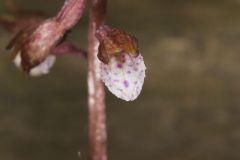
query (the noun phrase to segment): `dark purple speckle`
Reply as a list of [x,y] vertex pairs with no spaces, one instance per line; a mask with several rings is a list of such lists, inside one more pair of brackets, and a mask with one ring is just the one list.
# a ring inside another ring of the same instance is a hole
[[122,54],[121,58],[121,62],[124,63],[126,62],[126,59],[124,54]]
[[125,88],[127,88],[129,86],[129,82],[125,80],[123,82]]
[[117,64],[117,68],[122,68],[123,67],[122,64]]

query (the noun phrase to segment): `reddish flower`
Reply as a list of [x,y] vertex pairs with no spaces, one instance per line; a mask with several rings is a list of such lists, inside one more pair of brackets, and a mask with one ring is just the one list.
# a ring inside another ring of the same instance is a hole
[[19,31],[11,41],[7,47],[8,49],[12,49],[12,55],[14,60],[17,55],[21,56],[20,57],[20,61],[22,70],[26,73],[30,73],[31,69],[42,63],[46,58],[48,56],[51,49],[56,46],[56,45],[62,36],[63,34],[63,29],[59,25],[54,19],[50,19],[45,21],[39,25],[32,25],[25,28]]
[[50,56],[51,52],[58,54],[58,53],[62,54],[63,51],[72,52],[69,54],[85,53],[78,49],[70,43],[63,42],[65,33],[70,29],[77,23],[81,16],[85,5],[84,0],[66,0],[64,5],[58,14],[54,17],[44,20],[43,16],[36,13],[28,15],[27,12],[19,12],[21,16],[16,16],[16,19],[10,19],[2,16],[0,19],[1,24],[10,31],[17,33],[10,42],[6,48],[12,50],[12,57],[16,65],[21,68],[24,73],[31,75],[46,74],[55,61],[55,57],[51,55]]

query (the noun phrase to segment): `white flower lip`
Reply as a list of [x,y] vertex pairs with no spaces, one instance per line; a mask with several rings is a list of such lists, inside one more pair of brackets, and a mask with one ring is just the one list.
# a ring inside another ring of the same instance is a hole
[[35,67],[30,70],[30,76],[34,76],[32,77],[44,75],[48,74],[50,69],[53,65],[56,59],[56,57],[52,55],[48,55],[50,56],[47,56],[45,60],[41,63]]
[[143,83],[144,83],[145,73],[146,67],[144,63],[143,58],[140,53],[137,57],[132,57],[127,54],[123,54],[123,56],[121,62],[117,61],[118,60],[114,57],[111,58],[108,64],[101,63],[100,69],[101,69],[100,73],[101,77],[102,80],[108,89],[117,97],[126,101],[132,101],[136,99],[139,95],[142,89]]
[[[45,75],[49,73],[50,69],[53,65],[55,63],[56,57],[53,55],[48,55],[44,61],[30,70],[29,75],[33,77],[35,77]],[[18,53],[13,60],[13,61],[17,68],[21,68],[21,57],[20,53]]]

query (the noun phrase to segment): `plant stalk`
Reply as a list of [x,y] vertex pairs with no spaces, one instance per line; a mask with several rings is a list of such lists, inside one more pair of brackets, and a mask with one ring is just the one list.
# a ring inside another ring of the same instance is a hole
[[89,0],[90,11],[89,16],[88,40],[88,45],[89,43],[88,50],[88,110],[89,118],[88,116],[89,124],[89,129],[88,127],[89,133],[89,160],[107,160],[107,133],[106,128],[105,93],[103,85],[100,79],[99,74],[100,62],[97,57],[99,43],[95,36],[96,31],[99,26],[103,24],[105,20],[106,6],[106,0]]

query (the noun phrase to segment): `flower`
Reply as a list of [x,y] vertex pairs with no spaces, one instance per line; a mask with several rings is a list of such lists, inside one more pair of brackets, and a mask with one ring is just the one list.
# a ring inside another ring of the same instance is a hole
[[71,43],[66,41],[65,39],[68,32],[78,21],[82,15],[85,4],[83,0],[78,1],[76,0],[66,0],[62,8],[55,17],[50,18],[46,19],[44,15],[40,12],[31,11],[18,9],[14,10],[14,16],[0,15],[0,24],[6,29],[10,32],[16,33],[8,45],[6,49],[11,49],[12,57],[13,61],[17,67],[21,69],[25,74],[32,76],[37,76],[47,74],[53,65],[55,61],[55,55],[70,55],[77,56],[82,55],[86,58],[86,52],[77,48]]
[[100,77],[108,89],[117,97],[126,101],[132,101],[136,99],[139,95],[141,91],[144,82],[146,66],[145,65],[142,57],[139,51],[137,42],[136,38],[132,36],[121,30],[113,28],[113,29],[105,25],[99,28],[96,33],[96,36],[100,42],[99,46],[99,50],[98,57],[101,62],[100,69]]
[[[31,69],[29,73],[30,76],[39,76],[43,75],[48,74],[50,69],[53,65],[55,63],[56,57],[53,55],[48,55],[44,60],[43,62],[42,62],[38,65],[32,68]],[[22,61],[21,56],[20,54],[17,54],[13,60],[13,61],[17,68],[21,69],[21,65]]]
[[[10,42],[7,47],[7,49],[11,49],[13,62],[17,67],[22,70],[26,73],[31,76],[39,76],[43,75],[48,74],[50,69],[53,65],[55,61],[55,55],[59,55],[83,56],[86,59],[86,52],[78,48],[73,44],[67,41],[63,38],[58,38],[61,40],[55,40],[53,43],[51,35],[44,35],[49,33],[47,31],[43,32],[45,29],[39,29],[39,31],[36,29],[39,24],[37,23],[31,23],[27,26],[20,22],[15,25],[19,25],[24,27],[21,29],[14,25],[8,26],[19,30],[12,40]],[[49,27],[50,32],[53,32],[50,30],[54,30],[54,27]]]
[[[12,49],[12,57],[16,63],[15,64],[23,70],[26,74],[30,74],[34,68],[38,66],[46,63],[45,61],[48,56],[51,49],[56,46],[59,41],[63,35],[63,33],[62,29],[54,19],[49,19],[47,20],[42,22],[41,24],[37,25],[33,25],[27,26],[18,32],[10,42],[6,49]],[[50,67],[53,65],[46,65]],[[42,73],[46,73],[44,70]]]

